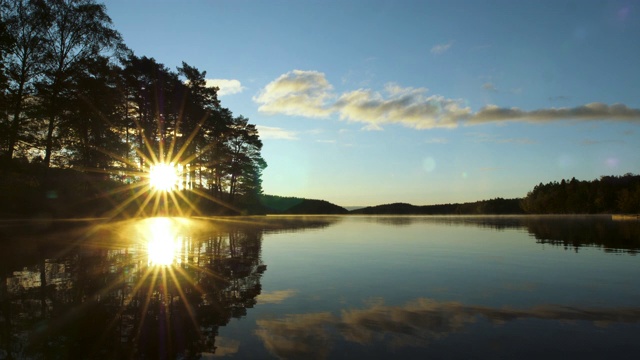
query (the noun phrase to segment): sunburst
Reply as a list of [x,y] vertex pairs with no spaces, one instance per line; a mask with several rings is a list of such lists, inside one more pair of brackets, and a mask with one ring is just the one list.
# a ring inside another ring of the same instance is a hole
[[[158,156],[151,142],[147,137],[138,122],[134,119],[136,127],[141,135],[146,151],[136,148],[136,154],[140,160],[139,163],[113,153],[106,149],[98,149],[111,157],[115,160],[125,164],[128,169],[139,169],[119,171],[125,178],[138,180],[124,183],[121,187],[103,194],[107,197],[129,194],[126,198],[118,203],[105,215],[110,218],[123,216],[136,218],[141,217],[175,215],[181,217],[195,215],[203,215],[194,199],[198,198],[213,202],[235,213],[240,213],[239,209],[229,203],[207,193],[205,189],[194,185],[194,168],[190,163],[197,159],[214,145],[209,145],[187,156],[187,150],[198,133],[207,117],[205,115],[177,151],[176,137],[173,137],[167,150],[162,140],[158,142]],[[205,171],[201,164],[197,171]],[[92,170],[100,173],[104,170]],[[143,166],[139,164],[148,164]]]
[[178,177],[177,168],[173,164],[159,163],[150,166],[149,174],[149,178],[150,186],[157,191],[172,191],[178,187],[179,175]]

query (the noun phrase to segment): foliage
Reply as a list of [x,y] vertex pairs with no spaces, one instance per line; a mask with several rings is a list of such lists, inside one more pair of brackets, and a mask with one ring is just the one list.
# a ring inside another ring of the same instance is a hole
[[522,201],[522,207],[526,213],[584,214],[611,213],[640,213],[640,176],[629,173],[622,176],[602,176],[598,179],[591,181],[580,181],[573,178],[568,181],[552,182],[535,186]]
[[174,72],[152,58],[136,55],[126,48],[119,33],[114,29],[104,6],[92,0],[19,0],[0,4],[0,157],[8,175],[15,176],[32,176],[31,170],[22,173],[17,163],[31,163],[39,169],[37,187],[31,191],[43,194],[53,189],[55,180],[52,169],[73,169],[98,182],[120,181],[122,185],[133,185],[154,162],[169,162],[182,165],[191,190],[205,198],[227,203],[232,207],[256,205],[261,191],[261,175],[267,164],[261,156],[262,143],[255,125],[243,116],[234,116],[230,110],[222,107],[217,96],[217,88],[206,86],[206,72],[184,62]]
[[591,181],[580,181],[575,179],[556,181],[545,184],[540,183],[522,199],[506,199],[500,198],[460,204],[446,204],[419,206],[403,203],[388,204],[354,210],[350,213],[357,214],[453,215],[498,214],[616,214],[620,213],[633,214],[640,214],[640,175],[628,174],[621,176],[602,176],[598,179]]
[[349,212],[341,207],[323,200],[317,200],[292,197],[285,197],[270,195],[260,195],[260,204],[263,209],[263,211],[269,214],[345,214]]
[[351,211],[354,214],[391,214],[414,215],[468,215],[491,214],[521,214],[522,210],[519,205],[520,199],[509,199],[498,198],[490,200],[485,200],[474,202],[458,204],[445,204],[418,206],[404,203],[396,203],[363,208]]

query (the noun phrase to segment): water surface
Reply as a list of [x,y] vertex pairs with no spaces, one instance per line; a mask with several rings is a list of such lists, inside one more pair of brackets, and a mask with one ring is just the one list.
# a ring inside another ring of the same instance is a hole
[[640,223],[613,221],[607,217],[381,217],[336,216],[330,217],[263,217],[203,219],[158,218],[112,223],[99,222],[36,224],[3,223],[0,227],[1,325],[0,358],[196,358],[200,357],[341,359],[346,358],[635,358],[640,350],[640,257]]

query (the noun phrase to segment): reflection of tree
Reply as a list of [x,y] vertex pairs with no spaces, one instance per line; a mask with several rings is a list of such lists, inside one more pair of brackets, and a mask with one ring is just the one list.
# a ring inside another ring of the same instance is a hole
[[[177,262],[171,267],[149,267],[141,244],[121,242],[115,232],[93,229],[83,234],[90,234],[81,246],[68,246],[78,238],[66,239],[66,246],[42,245],[22,261],[0,266],[1,278],[0,349],[7,349],[9,357],[96,358],[197,358],[202,351],[214,352],[218,328],[228,323],[230,319],[245,316],[247,308],[253,307],[261,290],[260,277],[267,267],[261,263],[262,228],[236,226],[197,228],[192,221],[178,232],[182,240],[182,248]],[[21,252],[16,246],[12,254]]]
[[449,225],[453,226],[468,225],[499,230],[522,226],[521,223],[522,216],[518,215],[456,215],[400,216],[390,215],[392,216],[382,216],[364,217],[365,220],[386,225],[406,226],[418,223],[427,223]]
[[594,246],[603,248],[606,252],[624,252],[635,255],[640,249],[640,222],[628,221],[613,221],[607,218],[577,217],[569,217],[567,218],[548,218],[543,220],[534,218],[526,222],[527,230],[535,237],[539,243],[563,246],[567,249],[573,249],[577,251],[582,246]]
[[60,222],[45,226],[46,234],[41,234],[33,223],[19,228],[0,227],[0,349],[8,351],[6,358],[197,358],[201,352],[215,352],[218,329],[234,318],[242,317],[254,306],[261,291],[260,279],[267,266],[260,261],[263,233],[326,227],[340,220],[334,217],[278,217],[267,219],[263,217],[239,217],[202,220],[173,219],[181,245],[178,260],[170,267],[154,267],[148,265],[145,246],[139,240],[145,233],[136,227],[146,220],[88,226],[68,225]]
[[405,226],[420,223],[441,224],[455,226],[464,225],[498,230],[526,228],[529,233],[535,237],[538,243],[560,246],[577,251],[580,247],[589,246],[601,247],[608,252],[623,252],[635,255],[640,249],[640,222],[634,221],[613,221],[610,215],[580,215],[548,216],[508,215],[506,216],[386,216],[365,217],[364,220],[388,225]]

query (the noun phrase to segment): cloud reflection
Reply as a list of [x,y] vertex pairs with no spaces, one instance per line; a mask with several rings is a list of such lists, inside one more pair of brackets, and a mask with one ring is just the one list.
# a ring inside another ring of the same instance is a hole
[[290,358],[323,359],[327,357],[332,343],[329,331],[324,327],[337,324],[337,320],[331,313],[313,313],[309,314],[291,315],[281,319],[258,320],[256,334],[263,342],[267,350],[273,354],[281,358]]
[[297,291],[292,289],[288,289],[286,290],[280,290],[269,292],[264,292],[259,295],[256,299],[257,302],[261,304],[269,304],[267,303],[276,304],[281,303],[285,300],[296,295]]
[[318,313],[287,316],[283,319],[273,319],[259,320],[257,334],[271,353],[281,358],[312,356],[316,358],[326,358],[333,342],[341,340],[366,345],[383,342],[389,347],[425,347],[432,341],[454,333],[462,332],[465,328],[483,318],[496,325],[500,325],[519,320],[582,321],[591,322],[599,327],[615,323],[640,323],[640,308],[592,308],[549,305],[543,305],[525,309],[494,308],[482,306],[465,305],[458,302],[440,302],[432,299],[420,298],[401,306],[387,306],[380,301],[364,309],[342,310],[340,317],[327,313]]

